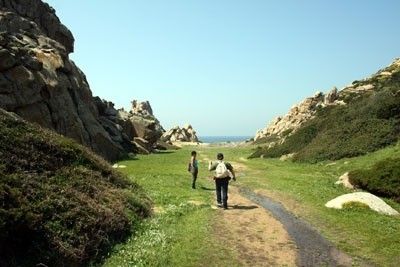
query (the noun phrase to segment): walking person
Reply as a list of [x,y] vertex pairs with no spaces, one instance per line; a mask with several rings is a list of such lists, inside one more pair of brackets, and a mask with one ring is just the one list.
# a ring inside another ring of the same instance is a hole
[[223,161],[224,157],[223,153],[217,153],[217,161],[213,163],[211,160],[209,163],[209,168],[208,166],[209,171],[215,171],[214,179],[215,181],[216,189],[217,207],[223,207],[224,209],[228,209],[228,187],[230,179],[236,180],[235,175],[233,168],[231,164]]
[[196,189],[196,182],[198,174],[198,162],[196,158],[197,157],[197,153],[196,151],[192,151],[191,154],[191,159],[190,159],[188,171],[191,172],[192,176],[192,189]]

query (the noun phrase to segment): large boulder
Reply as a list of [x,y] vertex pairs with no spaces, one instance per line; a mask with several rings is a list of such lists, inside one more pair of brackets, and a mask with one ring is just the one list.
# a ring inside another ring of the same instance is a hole
[[199,142],[199,140],[196,134],[196,132],[190,124],[188,124],[181,128],[178,126],[175,127],[166,132],[161,136],[160,140],[164,142]]
[[370,193],[364,192],[357,192],[343,195],[336,198],[326,203],[325,206],[329,208],[342,209],[344,204],[348,203],[355,202],[361,203],[367,205],[371,209],[379,213],[389,215],[399,215],[399,212],[395,210],[378,197]]

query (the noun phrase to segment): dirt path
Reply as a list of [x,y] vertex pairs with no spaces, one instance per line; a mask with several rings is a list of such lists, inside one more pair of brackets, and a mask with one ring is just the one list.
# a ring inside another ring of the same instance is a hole
[[[350,256],[336,249],[334,245],[318,233],[312,226],[298,218],[288,211],[280,204],[264,194],[255,193],[250,190],[236,187],[231,184],[229,191],[228,210],[218,210],[217,220],[215,224],[215,233],[222,242],[237,251],[239,256],[238,261],[240,265],[247,266],[353,266],[353,261]],[[249,169],[243,162],[231,162],[235,167],[236,173],[245,176]],[[357,262],[361,266],[370,266],[369,264]]]
[[353,261],[351,257],[335,248],[335,246],[323,237],[309,224],[301,220],[286,210],[281,204],[276,202],[270,198],[253,192],[247,189],[241,189],[240,192],[249,199],[260,205],[271,212],[273,216],[281,222],[288,233],[294,240],[299,250],[297,261],[297,266],[352,266]]
[[[353,266],[353,258],[340,251],[330,242],[323,237],[309,224],[301,220],[285,209],[282,205],[266,195],[235,187],[235,183],[231,183],[229,189],[228,210],[218,210],[217,220],[214,227],[216,236],[225,244],[237,251],[239,264],[245,266]],[[240,158],[238,162],[230,161],[234,167],[238,178],[246,176],[250,172],[256,176],[260,171],[248,169],[245,158]],[[362,266],[370,265],[357,262]],[[209,160],[206,156],[203,161]]]
[[215,233],[222,243],[238,252],[239,258],[237,259],[240,265],[247,266],[295,266],[297,251],[296,247],[281,223],[262,207],[243,197],[239,193],[236,187],[231,186],[229,190],[230,191],[229,200],[229,210],[219,210],[214,227]]
[[[242,189],[235,186],[230,186],[229,193],[228,210],[219,209],[217,219],[214,223],[215,235],[219,239],[227,246],[234,249],[239,254],[238,262],[242,266],[353,266],[353,261],[351,257],[335,248],[335,246],[319,234],[312,226],[298,218],[289,212],[280,204],[266,196],[255,193],[247,189]],[[372,266],[368,264],[358,262],[359,266]]]

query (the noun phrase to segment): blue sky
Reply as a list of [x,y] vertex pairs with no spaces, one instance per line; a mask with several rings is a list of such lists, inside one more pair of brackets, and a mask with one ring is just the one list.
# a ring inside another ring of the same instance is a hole
[[85,73],[94,94],[115,103],[116,107],[129,108],[131,99],[149,100],[157,117],[166,129],[190,122],[200,135],[252,135],[275,117],[286,113],[291,106],[318,91],[328,91],[334,86],[341,88],[354,80],[366,77],[392,62],[393,58],[400,57],[400,15],[400,1],[350,0],[325,1],[321,0],[290,1],[244,0],[135,0],[102,1],[98,0],[47,0],[62,21],[72,32],[75,38],[75,52],[70,56]]

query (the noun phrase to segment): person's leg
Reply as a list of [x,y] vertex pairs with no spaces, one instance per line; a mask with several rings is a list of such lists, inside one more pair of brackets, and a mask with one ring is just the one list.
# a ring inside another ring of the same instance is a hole
[[222,186],[221,188],[221,183],[220,179],[215,179],[216,188],[216,192],[217,204],[221,204],[222,206],[221,192]]
[[195,189],[196,188],[195,185],[197,179],[198,173],[197,169],[196,172],[195,170],[192,174],[192,188]]
[[221,179],[223,180],[222,187],[222,198],[224,210],[225,209],[229,208],[228,207],[227,200],[228,202],[228,188],[229,182],[228,178],[224,178],[226,179]]

